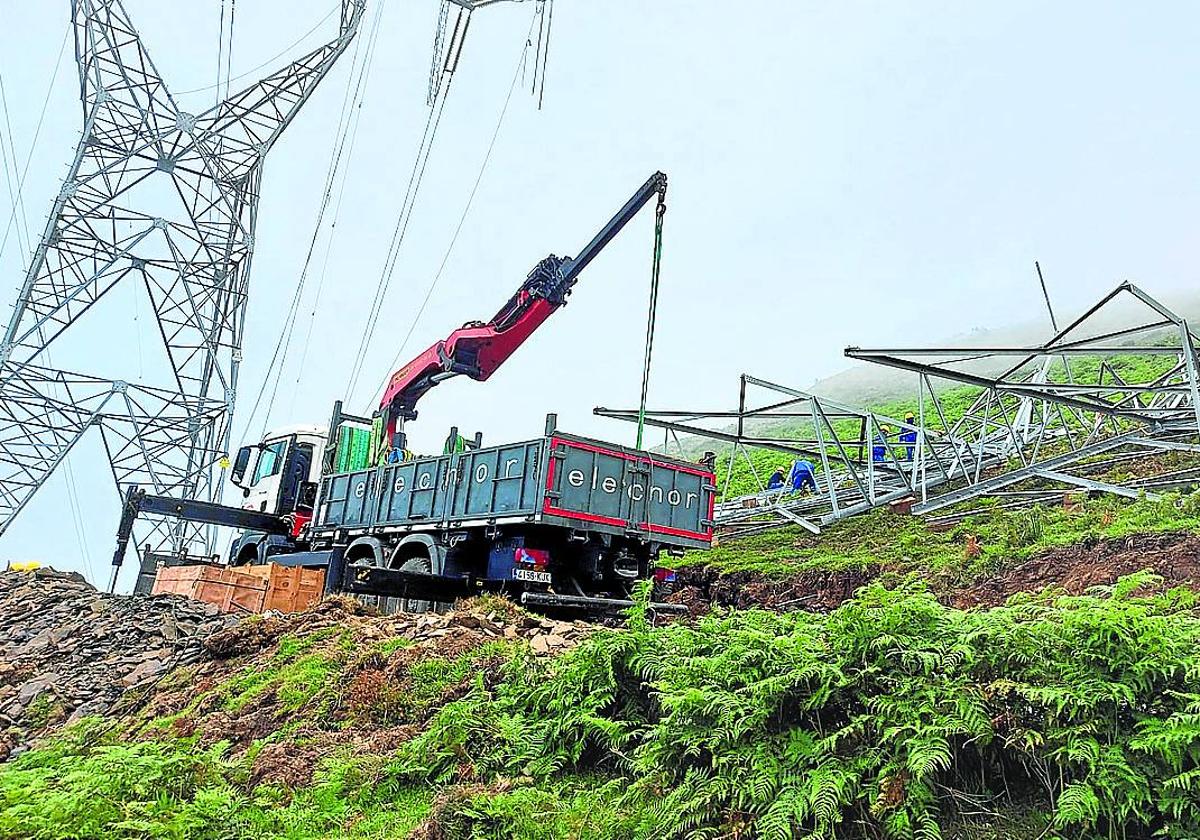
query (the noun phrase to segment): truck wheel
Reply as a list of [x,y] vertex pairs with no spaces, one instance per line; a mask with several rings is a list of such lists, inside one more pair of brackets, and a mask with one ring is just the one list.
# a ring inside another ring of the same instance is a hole
[[[400,566],[400,571],[430,574],[433,570],[429,557],[419,556],[406,561]],[[436,602],[416,599],[401,599],[401,609],[406,612],[413,613],[424,613],[432,611]]]
[[[365,550],[363,545],[351,546],[347,554],[346,562],[348,566],[376,566],[377,556],[373,551]],[[357,595],[353,597],[365,606],[373,607],[383,614],[388,614],[387,599],[381,596],[371,595]]]
[[235,566],[246,566],[255,564],[258,558],[258,549],[257,545],[249,545],[242,548],[237,557],[234,563]]

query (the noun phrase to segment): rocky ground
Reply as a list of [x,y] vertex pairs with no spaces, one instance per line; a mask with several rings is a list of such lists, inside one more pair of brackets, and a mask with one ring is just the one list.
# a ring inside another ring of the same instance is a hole
[[152,683],[175,666],[193,663],[204,656],[202,644],[207,637],[237,620],[217,613],[216,608],[175,596],[114,597],[97,591],[78,574],[42,569],[31,572],[9,572],[0,575],[0,759],[25,750],[31,735],[84,716],[105,714],[128,689]]
[[[267,739],[281,727],[297,725],[291,693],[328,693],[322,712],[326,719],[301,722],[312,729],[312,755],[269,746],[255,763],[256,776],[295,783],[312,772],[314,754],[339,746],[365,751],[378,746],[376,740],[409,737],[420,713],[389,708],[383,688],[418,675],[423,662],[451,662],[494,643],[524,642],[533,656],[554,655],[574,645],[591,629],[588,624],[535,617],[499,599],[464,602],[448,614],[381,615],[351,599],[332,599],[296,615],[267,614],[244,620],[218,613],[216,608],[176,596],[114,596],[98,592],[77,574],[43,570],[0,574],[0,760],[25,752],[31,742],[87,715],[123,716],[132,722],[167,721],[176,735],[199,734],[201,743],[232,742],[236,750]],[[500,661],[482,656],[454,679],[445,680],[422,713],[453,697],[466,681]],[[320,686],[321,669],[308,673],[309,664],[336,663],[338,687]],[[370,718],[371,726],[339,732],[331,722]],[[230,694],[235,687],[251,700],[234,711]]]

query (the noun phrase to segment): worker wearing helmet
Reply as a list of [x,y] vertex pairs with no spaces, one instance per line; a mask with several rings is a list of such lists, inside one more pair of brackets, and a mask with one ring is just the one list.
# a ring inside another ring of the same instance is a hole
[[891,433],[890,427],[886,426],[882,426],[877,433],[875,442],[872,447],[872,460],[877,463],[881,463],[887,460],[887,440]]
[[917,440],[916,419],[912,412],[908,412],[905,416],[904,421],[906,428],[900,433],[899,438],[900,443],[904,445],[904,456],[906,461],[913,461],[915,446]]

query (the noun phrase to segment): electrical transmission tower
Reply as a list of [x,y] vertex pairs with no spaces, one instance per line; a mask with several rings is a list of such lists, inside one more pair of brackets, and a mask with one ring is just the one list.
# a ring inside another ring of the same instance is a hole
[[[91,427],[98,427],[118,487],[132,482],[181,498],[215,500],[219,494],[237,385],[264,157],[355,36],[366,0],[342,0],[338,37],[199,114],[189,114],[178,108],[120,0],[71,0],[84,123],[82,137],[31,262],[0,348],[0,535]],[[172,376],[154,386],[131,383],[113,371],[71,372],[57,368],[48,355],[51,345],[119,284],[137,284],[152,303]],[[208,535],[198,528],[165,523],[147,538],[176,550],[211,551]]]

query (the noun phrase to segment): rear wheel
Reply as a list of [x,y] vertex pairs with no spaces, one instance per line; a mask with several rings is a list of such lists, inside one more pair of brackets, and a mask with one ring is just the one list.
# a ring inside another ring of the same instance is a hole
[[[428,574],[432,574],[432,565],[430,559],[424,555],[407,559],[400,567],[400,571],[406,572]],[[432,611],[436,602],[417,599],[400,599],[400,609],[406,612],[415,613],[423,613]]]
[[[378,565],[376,553],[367,546],[361,545],[351,547],[346,557],[347,566],[374,567]],[[373,607],[385,614],[389,612],[386,602],[390,600],[381,596],[355,594],[353,597],[365,606]]]

